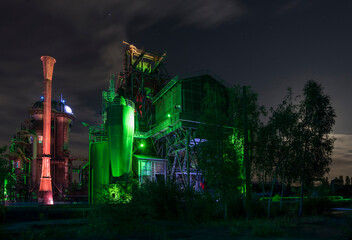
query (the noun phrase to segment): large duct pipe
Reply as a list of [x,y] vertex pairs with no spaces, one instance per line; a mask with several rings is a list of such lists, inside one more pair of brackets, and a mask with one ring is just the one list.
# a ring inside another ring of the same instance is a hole
[[40,203],[49,204],[53,204],[52,185],[51,173],[50,168],[50,156],[51,152],[50,150],[51,130],[51,96],[52,82],[53,68],[56,61],[55,59],[49,56],[42,56],[41,60],[43,64],[44,82],[44,99],[43,122],[43,144],[42,167],[42,171],[41,176],[39,193],[38,200]]

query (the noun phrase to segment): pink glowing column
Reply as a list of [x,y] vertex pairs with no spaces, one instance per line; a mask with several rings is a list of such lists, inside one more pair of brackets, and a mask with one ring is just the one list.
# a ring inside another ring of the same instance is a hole
[[43,122],[43,144],[42,167],[42,172],[41,176],[39,194],[38,201],[45,204],[53,204],[52,187],[51,175],[50,168],[50,156],[51,152],[50,150],[51,128],[51,95],[53,68],[56,61],[55,59],[49,56],[42,56],[41,59],[43,63],[44,83],[44,99]]

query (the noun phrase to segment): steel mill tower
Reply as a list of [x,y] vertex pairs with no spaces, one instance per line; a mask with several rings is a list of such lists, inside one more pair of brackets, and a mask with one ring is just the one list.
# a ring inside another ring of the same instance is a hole
[[42,170],[40,184],[38,202],[46,204],[53,204],[52,186],[52,182],[50,168],[50,156],[51,150],[50,151],[51,128],[51,98],[52,82],[53,68],[56,61],[55,59],[49,56],[42,56],[41,59],[43,63],[44,83],[44,99],[43,122],[43,143],[42,166]]

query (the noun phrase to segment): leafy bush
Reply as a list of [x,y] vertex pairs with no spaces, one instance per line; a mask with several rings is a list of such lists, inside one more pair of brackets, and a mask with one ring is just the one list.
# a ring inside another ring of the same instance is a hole
[[237,194],[234,194],[230,197],[229,202],[228,211],[228,215],[229,219],[234,218],[232,219],[237,219],[237,218],[246,216],[246,214],[244,204],[244,200],[241,196]]
[[[153,226],[153,220],[161,220],[182,221],[194,224],[205,223],[219,217],[223,218],[224,214],[223,201],[216,201],[213,195],[207,192],[197,192],[193,189],[184,189],[174,182],[168,181],[166,182],[160,181],[158,182],[146,182],[140,186],[136,185],[132,185],[132,199],[127,202],[115,202],[103,201],[105,204],[97,204],[93,205],[94,209],[88,216],[88,224],[82,236],[98,236],[102,234],[106,236],[114,236],[135,233],[136,231],[145,232],[150,232],[153,234],[161,231]],[[233,196],[228,202],[228,216],[237,219],[239,215],[244,216],[243,201],[239,196]]]
[[166,182],[160,181],[158,182],[147,182],[143,184],[140,188],[134,189],[132,196],[132,200],[130,203],[133,207],[133,211],[137,212],[139,217],[145,218],[149,218],[161,220],[178,219],[180,214],[180,209],[184,200],[184,193],[176,183],[172,182]]
[[256,201],[252,201],[252,211],[253,217],[266,217],[267,215],[267,202],[263,201],[255,200]]
[[216,207],[216,202],[213,198],[212,195],[207,192],[196,192],[192,189],[185,190],[185,201],[183,205],[180,210],[182,211],[181,220],[185,220],[189,222],[196,223],[206,222],[214,218],[217,206]]
[[312,199],[308,199],[304,200],[303,205],[303,210],[304,214],[309,215],[321,215],[328,210],[332,208],[332,203],[329,199],[325,198],[310,198]]

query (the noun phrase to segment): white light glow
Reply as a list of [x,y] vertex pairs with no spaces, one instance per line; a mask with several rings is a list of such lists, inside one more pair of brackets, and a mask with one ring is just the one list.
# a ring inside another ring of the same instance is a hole
[[65,105],[64,108],[66,113],[72,114],[72,110],[69,106]]

